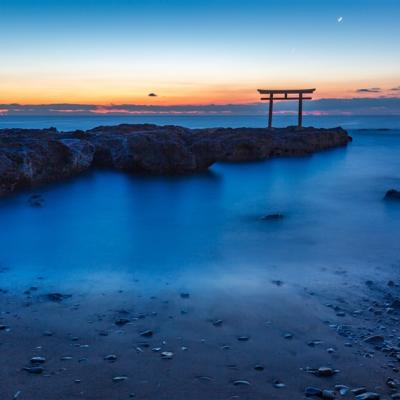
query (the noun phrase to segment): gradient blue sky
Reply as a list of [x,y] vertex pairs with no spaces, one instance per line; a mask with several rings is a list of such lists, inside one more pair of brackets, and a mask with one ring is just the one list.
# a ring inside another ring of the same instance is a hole
[[[92,1],[0,0],[0,104],[15,103],[34,104],[62,102],[99,104],[126,103],[165,105],[221,103],[243,103],[257,101],[256,87],[316,87],[318,98],[334,98],[394,96],[400,92],[392,89],[400,86],[400,1],[396,0],[241,0],[211,0],[193,1],[167,0],[126,1]],[[148,92],[157,92],[158,97],[149,99]]]

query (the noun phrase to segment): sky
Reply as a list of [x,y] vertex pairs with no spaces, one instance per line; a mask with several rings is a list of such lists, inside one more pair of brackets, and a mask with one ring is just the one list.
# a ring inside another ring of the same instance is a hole
[[88,105],[105,112],[110,107],[141,105],[155,108],[188,105],[255,104],[259,98],[256,88],[317,88],[315,99],[381,99],[382,107],[388,103],[387,98],[400,97],[400,0],[394,0],[185,0],[121,0],[115,1],[95,0],[0,0],[0,112],[9,109],[11,104],[30,105],[71,104],[75,106],[62,112],[73,112],[76,105]]

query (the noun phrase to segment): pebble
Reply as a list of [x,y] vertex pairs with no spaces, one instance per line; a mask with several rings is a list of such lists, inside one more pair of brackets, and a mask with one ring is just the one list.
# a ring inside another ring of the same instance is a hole
[[28,373],[35,374],[42,374],[44,372],[44,368],[36,366],[32,367],[25,367],[22,369],[28,372]]
[[344,385],[335,385],[335,390],[339,391],[339,394],[342,396],[346,396],[349,391],[349,387],[348,387]]
[[328,400],[334,400],[336,398],[336,394],[335,391],[326,389],[325,388],[322,392],[322,398]]
[[233,385],[238,386],[250,386],[250,382],[246,380],[235,380],[234,382],[233,380]]
[[366,392],[366,388],[364,387],[358,387],[360,388],[355,388],[351,390],[351,392],[354,396],[365,393]]
[[264,370],[264,366],[259,364],[258,364],[254,366],[254,370],[258,371],[262,371]]
[[71,295],[62,294],[57,292],[53,293],[50,293],[46,295],[47,299],[53,302],[60,302],[66,299],[71,297]]
[[152,337],[154,333],[152,330],[146,330],[142,332],[141,331],[140,336],[145,337]]
[[113,382],[118,383],[126,380],[129,378],[126,376],[117,376],[113,378],[112,377]]
[[32,365],[33,364],[42,364],[46,362],[46,358],[45,357],[35,356],[36,357],[32,357],[30,361]]
[[115,325],[119,326],[123,326],[130,322],[130,320],[125,318],[120,318],[115,321]]
[[113,362],[117,360],[117,356],[113,354],[111,354],[104,357],[105,362],[106,361],[108,361]]
[[310,397],[314,396],[321,397],[322,395],[322,390],[318,388],[309,386],[311,387],[305,387],[304,393],[306,397]]
[[174,353],[173,352],[165,351],[163,352],[161,352],[161,358],[164,359],[172,359],[174,355]]
[[292,339],[293,338],[293,334],[291,333],[286,333],[282,336],[286,339]]
[[380,395],[376,393],[372,392],[366,392],[362,394],[356,396],[356,400],[380,400]]
[[315,375],[321,377],[329,377],[334,375],[338,372],[329,367],[326,367],[322,366],[313,372],[314,374]]
[[273,384],[274,387],[279,389],[281,388],[285,388],[286,386],[283,382],[279,380],[275,380]]
[[383,344],[385,339],[384,336],[380,335],[372,335],[374,336],[370,336],[364,339],[364,342],[367,343],[374,345],[381,345]]

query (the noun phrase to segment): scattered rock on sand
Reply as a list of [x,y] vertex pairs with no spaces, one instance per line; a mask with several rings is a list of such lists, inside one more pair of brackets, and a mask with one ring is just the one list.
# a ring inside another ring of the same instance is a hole
[[56,292],[52,293],[50,293],[46,295],[46,298],[51,301],[54,302],[60,302],[68,298],[72,297],[72,295],[63,294]]

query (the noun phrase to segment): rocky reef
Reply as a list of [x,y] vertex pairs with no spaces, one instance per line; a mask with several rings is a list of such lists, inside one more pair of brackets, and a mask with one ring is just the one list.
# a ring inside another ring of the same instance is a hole
[[352,139],[343,128],[324,129],[308,128],[299,129],[292,127],[271,130],[260,128],[226,128],[192,129],[176,126],[160,126],[149,124],[132,125],[124,124],[116,126],[101,126],[87,131],[59,132],[55,128],[45,129],[0,129],[0,196],[24,187],[31,187],[45,183],[57,181],[76,175],[92,167],[102,167],[140,173],[161,174],[186,174],[205,170],[217,161],[228,161],[232,162],[260,160],[278,156],[299,156],[330,148],[346,145]]

